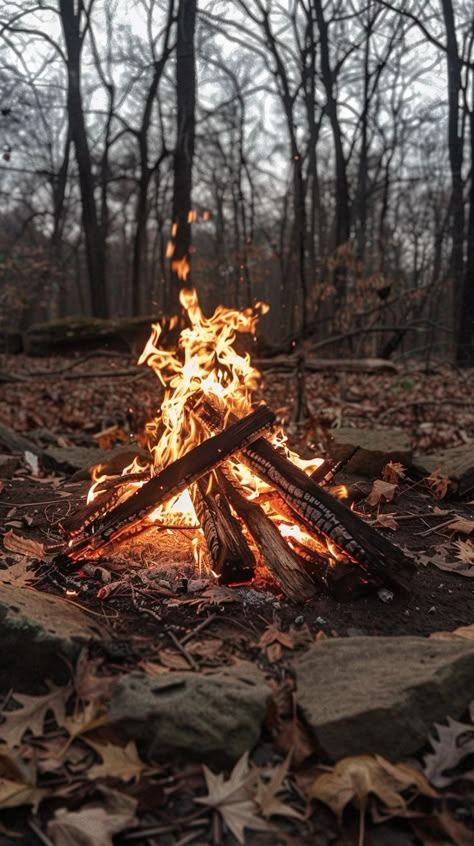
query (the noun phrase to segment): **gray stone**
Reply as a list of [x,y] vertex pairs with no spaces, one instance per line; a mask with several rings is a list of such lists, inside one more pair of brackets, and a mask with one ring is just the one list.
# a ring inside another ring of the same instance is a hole
[[145,460],[149,460],[150,454],[141,448],[130,445],[122,445],[110,450],[91,447],[74,446],[68,447],[49,446],[45,451],[45,455],[51,459],[66,472],[75,472],[74,479],[89,478],[91,468],[99,464],[106,465],[109,475],[121,473],[124,468],[132,462],[135,457],[139,457]]
[[413,459],[413,466],[423,476],[429,475],[438,468],[449,478],[451,491],[463,496],[474,488],[474,442],[426,455],[415,455]]
[[96,624],[95,620],[63,599],[38,592],[31,588],[0,583],[0,692],[12,687],[19,691],[23,689],[30,693],[37,683],[43,683],[46,678],[60,683],[69,674],[64,659],[74,660],[84,642],[94,639],[106,639],[110,636],[104,627]]
[[307,653],[293,662],[297,677],[297,702],[316,739],[333,761],[351,755],[374,753],[396,760],[414,752],[425,742],[432,724],[444,720],[448,715],[457,719],[474,698],[474,642],[440,641],[414,637],[355,637],[324,640],[314,644]]
[[213,674],[203,674],[191,672],[172,672],[154,678],[138,671],[122,676],[116,684],[109,713],[109,722],[118,727],[125,737],[145,742],[148,754],[154,758],[182,757],[224,766],[234,764],[246,750],[251,749],[258,740],[271,691],[262,674],[255,666],[246,661],[224,668]]
[[330,431],[332,438],[328,445],[328,449],[332,458],[338,461],[344,458],[353,448],[358,447],[357,451],[346,465],[347,472],[372,477],[380,474],[385,464],[391,461],[397,461],[407,467],[411,462],[412,452],[409,439],[403,431],[395,429],[376,429],[362,430],[351,428],[341,428]]

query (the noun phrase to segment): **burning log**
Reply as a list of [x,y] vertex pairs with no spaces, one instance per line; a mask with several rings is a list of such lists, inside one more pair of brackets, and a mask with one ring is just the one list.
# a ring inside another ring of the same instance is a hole
[[219,577],[222,584],[251,581],[255,571],[255,558],[243,535],[239,524],[232,514],[224,491],[215,474],[211,476],[203,477],[194,485],[193,502],[213,563],[213,570]]
[[300,559],[290,548],[274,524],[259,505],[241,495],[234,481],[229,481],[224,474],[218,472],[219,478],[229,500],[237,514],[241,517],[257,546],[261,550],[268,568],[281,586],[285,594],[296,601],[300,601],[311,598],[315,592],[315,588]]
[[[363,568],[369,581],[374,580],[379,586],[387,584],[398,589],[408,591],[407,581],[413,574],[414,569],[412,561],[397,547],[364,522],[353,512],[318,485],[302,470],[294,464],[280,451],[271,445],[267,439],[260,437],[247,447],[242,449],[239,456],[244,464],[277,492],[299,521],[311,532],[323,539],[328,538],[342,551]],[[212,430],[220,427],[222,415],[207,399],[201,396],[195,403],[195,411]]]
[[102,549],[108,544],[132,535],[137,531],[141,531],[143,520],[160,505],[181,492],[231,455],[257,438],[275,422],[275,416],[267,406],[262,405],[245,417],[230,425],[220,433],[200,444],[183,456],[165,467],[158,475],[147,482],[133,495],[115,507],[102,518],[91,522],[86,528],[86,536],[71,544],[70,549],[71,557],[78,557],[86,552],[92,553]]

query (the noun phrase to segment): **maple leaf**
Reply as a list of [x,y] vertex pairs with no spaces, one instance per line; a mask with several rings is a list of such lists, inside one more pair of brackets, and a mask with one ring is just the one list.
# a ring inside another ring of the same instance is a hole
[[374,481],[370,494],[366,497],[366,501],[371,505],[375,507],[382,501],[388,502],[393,500],[398,485],[378,479]]
[[257,778],[255,771],[250,768],[248,762],[248,751],[239,760],[232,771],[229,779],[225,780],[224,775],[220,773],[216,775],[203,764],[203,768],[208,792],[208,796],[195,798],[197,803],[206,805],[218,811],[227,827],[241,845],[245,844],[244,830],[247,828],[251,829],[264,830],[268,829],[268,825],[261,817],[257,816],[258,810],[254,797]]
[[474,726],[456,721],[448,716],[446,725],[438,724],[434,726],[436,734],[431,734],[428,739],[433,751],[425,756],[424,760],[423,771],[426,777],[435,787],[443,788],[451,784],[459,778],[474,777],[474,771],[460,776],[448,772],[455,770],[466,756],[474,754]]
[[383,481],[394,484],[397,484],[401,479],[405,478],[406,472],[406,468],[399,462],[395,462],[389,461],[385,466],[383,470]]
[[12,711],[2,711],[1,714],[4,720],[0,727],[0,737],[13,747],[19,745],[26,731],[30,730],[33,736],[40,736],[43,732],[44,721],[49,710],[53,713],[58,725],[63,726],[65,719],[65,706],[71,692],[71,685],[58,687],[48,682],[49,692],[41,696],[32,696],[14,693],[14,698],[22,707]]
[[32,805],[36,812],[41,800],[49,794],[51,790],[37,787],[37,774],[35,760],[24,761],[18,756],[13,756],[7,746],[0,746],[0,808],[7,808],[17,807],[23,805]]
[[331,808],[341,822],[345,806],[351,801],[362,811],[366,810],[371,795],[376,796],[387,813],[399,816],[407,815],[407,801],[400,793],[409,788],[416,788],[417,793],[433,797],[437,795],[426,779],[423,774],[405,764],[391,764],[379,755],[362,755],[344,758],[337,763],[332,772],[319,775],[313,784],[311,791],[312,795]]
[[264,818],[269,818],[275,815],[290,817],[301,820],[305,818],[301,813],[279,799],[277,795],[285,790],[284,783],[287,776],[292,753],[290,751],[283,762],[277,767],[273,771],[269,782],[264,782],[259,775],[255,800]]
[[149,774],[158,772],[158,768],[150,768],[141,760],[138,754],[135,742],[131,741],[124,747],[119,746],[111,743],[101,744],[93,742],[87,738],[87,743],[99,754],[102,759],[102,764],[95,765],[88,770],[88,779],[107,778],[116,778],[126,782],[138,780],[145,770]]
[[469,520],[462,517],[457,517],[454,521],[447,526],[447,528],[453,531],[468,535],[474,531],[474,520]]
[[48,835],[55,846],[109,846],[113,846],[113,835],[133,826],[138,822],[135,816],[137,801],[131,797],[117,791],[101,788],[102,799],[100,805],[87,804],[78,811],[71,812],[64,808],[58,809],[55,813],[54,819],[48,823]]
[[438,499],[443,499],[447,493],[450,481],[449,478],[441,473],[441,468],[437,467],[425,480],[426,482],[431,489],[434,496]]
[[33,573],[28,570],[28,560],[24,558],[9,566],[6,570],[0,570],[0,582],[20,587],[26,587],[31,586],[35,578]]
[[42,559],[44,556],[44,545],[34,540],[23,537],[15,534],[12,528],[4,535],[3,542],[4,548],[9,551],[22,555],[27,558],[34,559]]

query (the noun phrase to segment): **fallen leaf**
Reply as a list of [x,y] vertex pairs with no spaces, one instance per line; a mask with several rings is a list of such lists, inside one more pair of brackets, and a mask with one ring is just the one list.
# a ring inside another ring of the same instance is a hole
[[401,795],[403,791],[411,787],[416,789],[418,793],[433,797],[437,795],[426,779],[423,774],[405,764],[391,764],[379,755],[362,755],[344,758],[337,763],[332,772],[319,775],[314,782],[311,791],[312,795],[330,807],[341,822],[345,806],[352,801],[362,812],[368,807],[370,796],[374,795],[379,799],[386,813],[399,816],[405,815],[407,811],[407,800]]
[[287,776],[291,757],[291,752],[289,752],[284,761],[272,771],[271,777],[268,782],[264,782],[259,774],[255,800],[264,818],[268,819],[273,816],[279,816],[290,817],[302,820],[304,818],[303,814],[280,800],[277,795],[285,790],[284,783]]
[[28,559],[22,557],[22,559],[11,565],[6,569],[0,569],[0,582],[20,587],[26,587],[31,586],[35,579],[34,575],[31,570],[28,570]]
[[450,481],[449,478],[441,473],[441,468],[437,467],[428,477],[424,478],[426,482],[431,489],[434,496],[438,499],[443,499],[447,493]]
[[91,701],[81,708],[76,708],[73,714],[65,717],[62,724],[72,739],[82,736],[104,725],[107,719],[107,710],[95,701]]
[[366,497],[366,501],[373,507],[377,506],[381,502],[386,502],[394,500],[393,499],[398,485],[378,479],[374,481],[370,494]]
[[457,558],[461,561],[470,565],[474,565],[474,544],[469,540],[457,540],[454,545],[458,548]]
[[26,731],[30,730],[33,736],[40,736],[43,732],[44,721],[48,711],[52,712],[59,726],[63,726],[65,721],[65,706],[71,692],[71,685],[58,687],[48,682],[49,692],[41,696],[32,696],[14,693],[14,700],[22,706],[14,711],[2,711],[3,722],[0,726],[0,737],[13,747],[19,745]]
[[34,760],[25,761],[18,756],[13,756],[10,749],[5,746],[0,746],[0,808],[7,808],[17,807],[23,805],[31,805],[36,811],[42,799],[49,795],[51,790],[37,787],[37,777],[36,764]]
[[220,773],[216,775],[203,764],[203,768],[208,792],[206,797],[198,797],[194,800],[200,804],[206,805],[218,811],[227,827],[241,846],[245,843],[244,829],[263,830],[268,829],[268,824],[258,815],[258,808],[254,799],[257,779],[256,772],[249,767],[247,751],[239,760],[232,771],[229,779],[225,780],[224,775]]
[[387,528],[394,530],[398,529],[398,524],[395,518],[394,513],[384,513],[386,514],[379,513],[376,520],[371,524],[376,527]]
[[83,649],[78,658],[75,669],[74,680],[74,686],[77,696],[80,700],[89,702],[100,700],[110,699],[112,686],[114,681],[114,677],[109,675],[97,675],[96,670],[102,665],[103,661],[101,658],[91,659],[88,657],[87,650]]
[[282,654],[282,646],[290,649],[294,649],[294,641],[290,634],[287,634],[278,629],[276,626],[271,624],[267,628],[263,633],[258,642],[261,651],[265,653],[267,658],[270,663],[274,663],[280,659]]
[[[448,716],[447,725],[435,724],[435,734],[431,734],[428,739],[433,751],[424,757],[423,771],[426,777],[435,787],[444,788],[460,778],[459,774],[455,775],[452,771],[457,768],[465,757],[474,753],[474,726],[456,721]],[[470,777],[474,778],[474,772],[470,772]],[[466,779],[466,773],[462,776]]]
[[102,759],[102,764],[97,764],[89,769],[88,774],[88,779],[105,778],[116,778],[126,782],[132,781],[137,781],[146,769],[149,775],[152,772],[158,772],[157,768],[150,768],[141,760],[138,754],[135,742],[131,741],[124,747],[109,743],[104,744],[95,743],[88,739],[87,743],[99,754]]
[[474,520],[470,520],[462,517],[458,517],[451,523],[446,527],[454,532],[457,532],[468,535],[474,531]]
[[234,603],[238,601],[238,596],[234,590],[220,586],[211,586],[204,591],[199,598],[199,603],[205,605],[205,604],[216,605]]
[[54,819],[48,823],[48,835],[55,846],[113,846],[113,835],[117,834],[125,829],[136,825],[138,821],[135,815],[137,804],[137,800],[125,794],[105,788],[101,788],[102,799],[100,805],[88,804],[83,806],[79,811],[71,812],[64,808],[60,808],[55,812]]
[[158,652],[160,662],[165,668],[175,670],[189,670],[190,665],[183,655],[171,649],[163,649]]
[[474,640],[474,624],[467,626],[462,626],[452,631],[442,631],[432,632],[429,636],[430,638],[442,640],[460,640],[464,639],[469,640]]
[[383,481],[396,485],[401,479],[405,478],[406,472],[406,468],[399,462],[395,462],[389,461],[385,466],[383,470]]
[[9,551],[22,555],[30,559],[42,559],[44,556],[44,545],[34,540],[23,537],[15,534],[12,528],[4,535],[3,542],[4,548]]

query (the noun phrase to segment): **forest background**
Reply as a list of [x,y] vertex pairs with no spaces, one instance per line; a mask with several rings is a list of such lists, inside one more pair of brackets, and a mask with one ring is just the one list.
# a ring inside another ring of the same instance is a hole
[[1,130],[0,327],[6,334],[69,315],[152,318],[176,310],[177,292],[183,283],[195,285],[207,312],[219,304],[244,308],[262,299],[272,309],[260,326],[268,345],[287,351],[303,339],[334,355],[437,358],[474,366],[474,11],[468,0],[260,0],[24,0],[5,4],[0,15],[0,124]]

